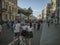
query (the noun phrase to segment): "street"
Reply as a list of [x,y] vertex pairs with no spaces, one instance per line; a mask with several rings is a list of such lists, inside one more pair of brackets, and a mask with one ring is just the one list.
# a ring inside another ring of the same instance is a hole
[[41,36],[40,45],[60,45],[60,26],[55,27],[54,25],[51,25],[49,28],[45,22],[43,25],[42,35]]
[[41,34],[42,30],[42,26],[41,24],[41,29],[40,30],[36,30],[34,33],[33,41],[32,45],[39,45],[40,43]]
[[13,31],[7,29],[6,25],[4,26],[3,27],[2,34],[0,38],[0,45],[9,45],[7,44],[13,40],[13,34],[14,36]]
[[[0,45],[18,45],[18,40],[19,42],[20,43],[26,43],[26,44],[27,45],[60,45],[60,0],[0,0]],[[27,39],[26,40],[24,39],[26,36]],[[21,45],[25,45],[25,44],[20,44]],[[20,38],[21,35],[23,37]],[[32,40],[30,39],[33,38]],[[34,26],[34,30],[33,28]],[[15,40],[15,44],[14,42]],[[19,39],[18,37],[19,36]]]
[[[34,30],[33,38],[32,43],[32,45],[60,45],[60,26],[56,26],[56,28],[54,25],[50,25],[50,27],[47,26],[47,23],[43,23],[43,25],[42,25],[40,30]],[[4,29],[3,27],[2,34],[2,36],[0,38],[0,44],[3,45],[7,45],[11,43],[13,39],[13,37],[14,35],[12,30],[10,30],[6,29],[6,25]],[[14,44],[17,45],[17,44],[18,43]],[[17,42],[17,41],[16,40],[16,42]]]
[[[3,25],[2,36],[0,38],[0,45],[8,45],[12,42],[13,38],[14,35],[12,30],[8,30],[5,25],[4,27]],[[43,30],[34,30],[33,38],[32,43],[32,45],[39,45],[40,43],[41,31]],[[17,39],[15,44],[16,45],[17,45]]]

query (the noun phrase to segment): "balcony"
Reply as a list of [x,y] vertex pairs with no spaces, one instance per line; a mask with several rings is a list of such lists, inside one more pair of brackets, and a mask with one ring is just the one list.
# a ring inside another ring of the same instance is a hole
[[8,10],[6,8],[2,8],[1,11],[4,12]]

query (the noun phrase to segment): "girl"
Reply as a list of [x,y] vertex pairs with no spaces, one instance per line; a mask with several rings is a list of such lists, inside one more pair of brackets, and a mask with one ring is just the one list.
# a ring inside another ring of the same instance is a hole
[[21,28],[21,32],[22,40],[21,41],[22,45],[25,44],[26,45],[26,41],[25,43],[26,39],[27,27],[26,23],[23,23]]
[[31,21],[28,26],[27,38],[28,38],[29,44],[30,45],[31,45],[31,43],[33,36],[33,29]]

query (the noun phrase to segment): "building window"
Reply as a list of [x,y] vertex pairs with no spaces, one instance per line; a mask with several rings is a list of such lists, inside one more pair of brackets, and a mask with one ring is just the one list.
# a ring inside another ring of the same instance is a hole
[[11,2],[11,0],[7,0],[10,2]]
[[9,14],[11,11],[11,6],[9,6]]
[[59,10],[58,8],[57,13],[59,16]]
[[7,15],[5,15],[5,19],[7,20]]
[[60,5],[60,0],[57,0],[57,7],[59,7]]
[[14,7],[12,7],[12,12],[14,12]]
[[8,4],[9,3],[5,2],[5,7],[8,11]]
[[1,10],[1,6],[2,6],[0,1],[0,8]]
[[5,2],[3,0],[2,4],[2,8],[5,8]]
[[9,6],[9,19],[11,19],[11,6]]
[[17,3],[17,0],[12,0],[12,4],[13,2],[16,6]]

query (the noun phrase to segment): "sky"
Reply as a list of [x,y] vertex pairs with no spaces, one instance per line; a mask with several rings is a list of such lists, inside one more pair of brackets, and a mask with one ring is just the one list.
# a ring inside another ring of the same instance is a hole
[[27,8],[31,7],[33,11],[33,15],[37,17],[42,11],[47,4],[48,2],[49,4],[50,0],[18,0],[18,5],[19,7],[29,9]]

